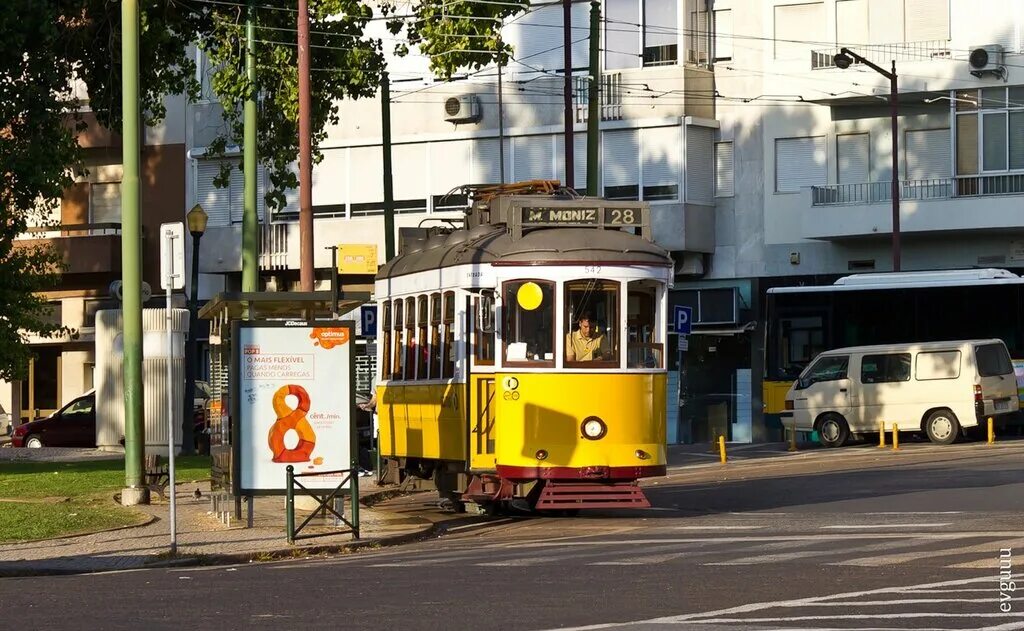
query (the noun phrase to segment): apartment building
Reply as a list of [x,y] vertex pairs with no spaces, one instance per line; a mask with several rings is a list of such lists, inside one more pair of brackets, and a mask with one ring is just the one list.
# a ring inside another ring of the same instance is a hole
[[[0,408],[16,424],[46,416],[93,387],[95,364],[95,317],[97,310],[119,308],[119,303],[111,293],[111,284],[121,278],[121,203],[122,147],[120,135],[99,125],[86,103],[82,116],[88,127],[78,135],[87,173],[70,185],[44,227],[31,228],[19,240],[18,246],[52,245],[61,254],[66,268],[58,287],[46,294],[53,308],[51,318],[72,330],[72,334],[61,338],[29,338],[35,354],[24,381],[0,384]],[[159,224],[181,220],[185,207],[185,97],[169,97],[165,102],[168,114],[162,125],[146,128],[140,167],[140,185],[143,249],[143,278],[150,288],[150,301],[144,306],[162,306],[165,300],[159,283]]]
[[[694,306],[695,330],[683,360],[688,370],[669,411],[669,441],[704,440],[722,433],[735,442],[780,439],[781,427],[763,412],[764,302],[766,289],[778,285],[827,283],[850,272],[891,270],[890,229],[891,136],[888,80],[862,64],[837,69],[832,56],[843,46],[887,69],[895,62],[899,80],[898,126],[903,270],[995,266],[1022,272],[1024,220],[1020,218],[1024,176],[1024,3],[1006,0],[602,0],[600,190],[604,197],[650,201],[656,239],[677,261],[672,303]],[[390,59],[393,157],[398,228],[459,218],[464,199],[446,194],[459,184],[549,178],[566,181],[562,136],[562,5],[538,3],[504,25],[503,38],[515,47],[514,59],[501,70],[489,67],[443,83],[430,77],[427,58],[417,55]],[[327,288],[331,245],[383,243],[380,101],[368,99],[341,103],[341,120],[321,146],[325,160],[314,169],[315,262],[321,287]],[[240,275],[240,175],[228,190],[211,187],[220,164],[203,156],[219,117],[216,103],[194,104],[186,121],[188,207],[198,200],[212,216],[201,251],[201,295],[238,287]],[[261,215],[261,274],[265,288],[288,289],[298,280],[297,202],[292,194],[284,211]],[[572,4],[575,187],[585,188],[589,2]],[[989,51],[992,63],[976,69],[967,60],[977,47]],[[364,287],[369,278],[352,274],[342,282]],[[375,22],[388,50],[391,35]]]

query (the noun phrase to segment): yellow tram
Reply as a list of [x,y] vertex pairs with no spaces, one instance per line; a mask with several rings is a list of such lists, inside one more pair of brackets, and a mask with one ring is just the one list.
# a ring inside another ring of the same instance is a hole
[[477,189],[463,229],[439,231],[407,247],[378,271],[375,288],[380,317],[377,400],[380,453],[404,474],[434,480],[443,504],[456,510],[473,501],[488,511],[509,505],[538,511],[650,506],[636,482],[641,478],[664,475],[666,467],[666,302],[673,271],[670,255],[653,243],[647,204],[582,198],[548,184],[541,194],[513,194],[501,188]]

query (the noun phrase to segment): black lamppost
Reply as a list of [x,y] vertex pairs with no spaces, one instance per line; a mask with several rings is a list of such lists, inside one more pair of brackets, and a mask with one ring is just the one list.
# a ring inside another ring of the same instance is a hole
[[892,257],[893,271],[897,272],[901,271],[900,232],[900,202],[898,138],[898,80],[894,59],[892,63],[892,70],[888,71],[849,49],[844,47],[833,58],[835,66],[841,69],[847,69],[856,61],[872,69],[890,80],[890,94],[889,98],[891,122],[892,148],[892,178],[891,187],[892,209]]
[[192,237],[192,255],[189,309],[189,332],[185,352],[186,371],[185,408],[182,431],[182,455],[193,455],[195,442],[194,431],[194,410],[195,384],[198,367],[197,347],[198,307],[199,245],[207,225],[208,216],[200,204],[196,204],[186,215],[187,228]]

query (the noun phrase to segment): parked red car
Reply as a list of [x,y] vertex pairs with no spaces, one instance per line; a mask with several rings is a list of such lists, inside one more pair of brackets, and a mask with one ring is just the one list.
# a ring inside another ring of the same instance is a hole
[[42,447],[96,447],[96,437],[95,394],[93,390],[75,399],[49,417],[18,426],[12,433],[12,446],[17,447],[37,448]]

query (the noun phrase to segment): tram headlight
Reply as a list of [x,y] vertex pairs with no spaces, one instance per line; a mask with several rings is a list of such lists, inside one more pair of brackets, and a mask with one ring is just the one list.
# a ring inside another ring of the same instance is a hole
[[607,432],[607,426],[603,420],[596,416],[591,416],[584,419],[581,425],[581,430],[583,437],[592,440],[597,440],[604,437]]
[[513,391],[517,389],[519,385],[519,382],[517,378],[513,376],[509,376],[504,378],[504,389],[509,391]]
[[643,450],[639,449],[635,450],[635,455],[638,459],[643,460],[650,458],[649,454]]

